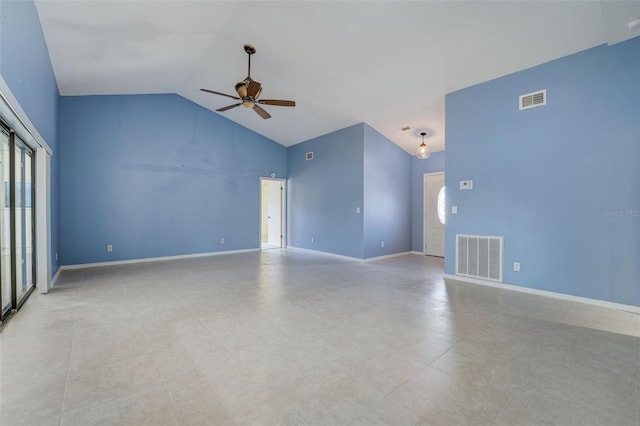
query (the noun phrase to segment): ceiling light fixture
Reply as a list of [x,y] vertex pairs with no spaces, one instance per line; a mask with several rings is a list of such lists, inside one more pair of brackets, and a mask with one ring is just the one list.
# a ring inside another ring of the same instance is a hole
[[416,152],[416,157],[420,159],[426,159],[431,155],[431,151],[427,146],[424,141],[424,139],[427,134],[426,132],[421,132],[420,134],[422,137],[422,142]]
[[629,30],[635,30],[640,29],[640,18],[636,19],[635,19],[630,22],[629,22],[628,26]]
[[235,89],[238,94],[240,98],[246,98],[248,93],[247,87],[247,83],[246,81],[242,81],[237,83],[236,82]]

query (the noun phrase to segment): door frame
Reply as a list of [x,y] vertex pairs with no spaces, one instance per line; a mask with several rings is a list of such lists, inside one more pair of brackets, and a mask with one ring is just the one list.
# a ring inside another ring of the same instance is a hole
[[281,243],[281,248],[287,248],[287,212],[286,205],[287,207],[286,196],[287,192],[286,187],[286,179],[280,178],[264,177],[260,177],[259,196],[258,223],[259,223],[258,232],[258,248],[262,250],[262,185],[263,181],[276,181],[282,184],[281,213],[281,230],[282,234]]
[[[440,172],[432,172],[423,174],[423,183],[422,187],[423,197],[423,201],[422,205],[423,211],[422,217],[423,221],[423,236],[422,253],[426,256],[427,225],[427,208],[426,185],[428,176],[433,176],[442,175],[445,179],[445,170]],[[445,227],[445,233],[446,231],[446,222],[443,226]],[[445,189],[446,187],[446,178],[445,180]]]

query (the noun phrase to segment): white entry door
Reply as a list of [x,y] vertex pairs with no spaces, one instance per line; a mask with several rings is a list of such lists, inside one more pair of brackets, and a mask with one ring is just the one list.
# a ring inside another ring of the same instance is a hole
[[444,201],[444,186],[445,180],[444,173],[430,173],[424,175],[424,231],[425,255],[444,257],[445,210]]

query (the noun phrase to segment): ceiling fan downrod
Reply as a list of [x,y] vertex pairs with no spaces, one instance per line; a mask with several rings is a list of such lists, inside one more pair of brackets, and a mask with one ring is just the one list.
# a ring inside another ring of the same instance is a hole
[[251,55],[255,54],[257,52],[256,51],[255,47],[249,44],[245,44],[244,47],[245,52],[249,55],[248,62],[248,71],[247,80],[250,80],[251,62]]

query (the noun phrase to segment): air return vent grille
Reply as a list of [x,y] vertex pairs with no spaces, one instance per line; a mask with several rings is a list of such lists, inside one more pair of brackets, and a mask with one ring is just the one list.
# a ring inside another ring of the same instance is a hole
[[484,279],[495,281],[502,282],[502,264],[503,238],[498,236],[458,235],[456,237],[456,274],[459,275]]
[[546,89],[526,94],[519,96],[519,109],[522,110],[540,106],[546,105],[546,99],[547,101],[546,93]]

